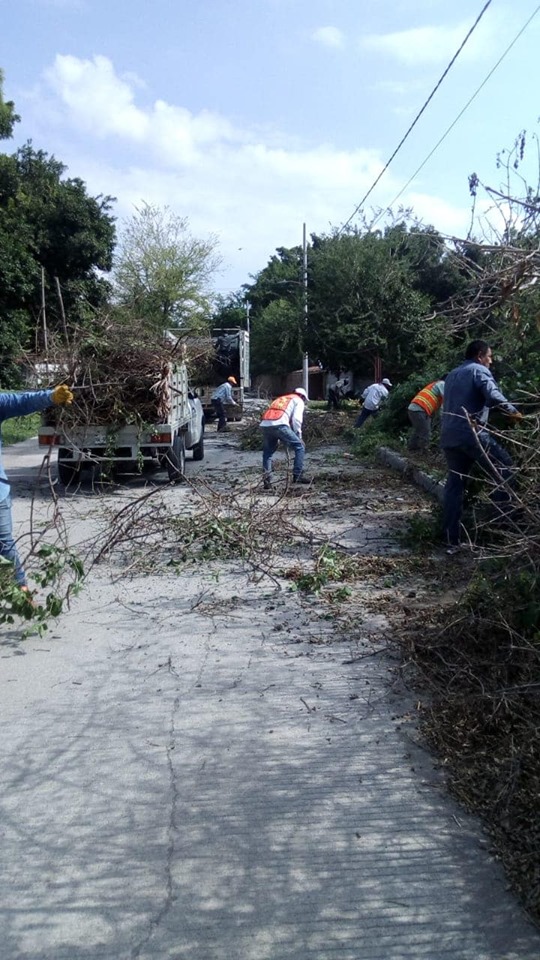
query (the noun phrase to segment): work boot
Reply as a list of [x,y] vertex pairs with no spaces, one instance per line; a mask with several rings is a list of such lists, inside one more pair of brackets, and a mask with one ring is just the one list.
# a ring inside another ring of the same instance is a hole
[[306,475],[303,473],[298,476],[293,476],[293,483],[308,485],[313,482],[313,478]]
[[263,480],[263,486],[265,490],[270,490],[272,485],[270,475],[266,474],[268,475],[264,475]]

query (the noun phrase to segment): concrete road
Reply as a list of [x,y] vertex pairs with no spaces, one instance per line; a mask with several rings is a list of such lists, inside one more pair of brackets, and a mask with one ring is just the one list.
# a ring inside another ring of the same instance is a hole
[[[499,864],[492,859],[481,826],[448,798],[433,764],[395,720],[411,705],[390,683],[394,664],[385,652],[375,656],[370,633],[351,659],[349,646],[313,608],[270,583],[250,584],[226,566],[217,580],[199,569],[126,579],[118,565],[95,568],[84,591],[45,637],[22,641],[6,629],[0,647],[1,803],[0,960],[539,960],[540,934],[530,925],[508,890]],[[187,467],[228,482],[258,474],[259,455],[240,453],[210,435],[206,462]],[[105,500],[86,491],[61,500],[73,541],[83,542],[103,519],[105,502],[134,496],[131,485]],[[8,452],[5,460],[14,482],[17,518],[28,527],[30,490],[40,458],[30,442]],[[164,501],[177,511],[192,495],[187,487],[163,489]],[[38,522],[52,513],[45,485],[35,508]]]

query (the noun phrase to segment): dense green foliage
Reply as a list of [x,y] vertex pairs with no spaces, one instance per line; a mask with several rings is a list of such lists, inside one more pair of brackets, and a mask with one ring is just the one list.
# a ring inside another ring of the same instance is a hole
[[[302,249],[279,248],[266,266],[243,291],[252,306],[252,353],[254,373],[263,372],[285,373],[299,365],[303,350],[308,352],[312,361],[336,372],[342,368],[369,377],[377,359],[382,357],[386,375],[403,378],[441,355],[440,323],[435,312],[440,305],[464,289],[463,257],[448,248],[435,230],[405,218],[400,222],[380,231],[365,229],[334,232],[326,236],[312,235],[308,256],[307,312],[304,299],[306,292],[302,278]],[[273,344],[271,370],[267,365]]]
[[214,319],[219,318],[219,322],[213,324],[214,327],[224,330],[228,328],[246,328],[248,325],[248,321],[250,306],[246,301],[243,293],[239,292],[233,293],[226,296],[221,295],[215,296],[213,307],[213,313]]
[[40,413],[11,418],[2,422],[2,447],[12,444],[17,443],[37,435],[41,420]]
[[15,123],[19,121],[20,117],[14,112],[14,103],[11,101],[4,101],[3,96],[3,84],[4,78],[3,71],[0,69],[0,139],[7,139],[12,136]]
[[[107,271],[111,268],[115,226],[110,213],[111,197],[90,198],[81,179],[62,179],[66,169],[60,162],[27,144],[13,155],[0,155],[0,382],[3,386],[16,384],[21,351],[44,347],[49,333],[58,330],[68,331],[87,321],[88,317],[106,302],[111,287],[98,271]],[[42,304],[43,299],[46,307],[46,326]]]

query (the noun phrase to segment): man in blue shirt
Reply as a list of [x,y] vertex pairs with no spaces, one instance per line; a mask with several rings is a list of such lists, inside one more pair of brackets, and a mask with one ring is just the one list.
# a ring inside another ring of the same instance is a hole
[[449,471],[445,489],[443,507],[443,528],[446,541],[450,548],[459,546],[464,488],[473,464],[477,463],[494,484],[491,498],[495,503],[507,504],[510,498],[508,484],[512,481],[513,461],[509,454],[493,437],[486,428],[490,408],[499,406],[511,420],[518,420],[523,417],[501,392],[490,370],[492,362],[492,350],[488,343],[476,339],[468,345],[465,355],[465,362],[451,371],[446,378],[441,423],[441,446],[445,455]]
[[217,431],[223,431],[227,429],[227,421],[225,409],[225,404],[230,405],[238,406],[234,399],[232,391],[232,386],[237,386],[237,382],[234,376],[230,376],[227,380],[218,387],[213,393],[211,397],[211,401],[218,420]]
[[[3,421],[10,418],[27,415],[42,410],[54,404],[68,404],[73,402],[73,394],[67,386],[61,385],[53,389],[19,393],[0,393],[0,428]],[[28,591],[25,572],[13,537],[11,507],[10,486],[1,459],[1,431],[0,434],[0,556],[13,563],[16,583],[23,591]]]

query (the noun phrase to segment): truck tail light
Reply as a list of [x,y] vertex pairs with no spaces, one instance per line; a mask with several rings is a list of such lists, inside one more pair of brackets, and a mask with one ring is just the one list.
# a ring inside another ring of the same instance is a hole
[[38,442],[40,446],[56,446],[61,444],[62,440],[62,436],[57,434],[48,434],[44,435],[40,434],[38,438]]
[[170,433],[158,433],[150,436],[150,444],[172,444],[172,437]]

